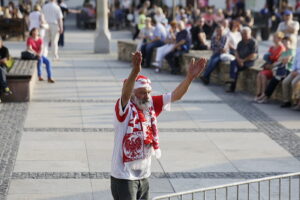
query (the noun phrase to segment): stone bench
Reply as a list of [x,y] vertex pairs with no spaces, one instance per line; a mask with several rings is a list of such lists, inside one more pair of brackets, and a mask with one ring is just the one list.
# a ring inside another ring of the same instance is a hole
[[[261,59],[258,59],[255,64],[255,66],[247,70],[240,72],[238,80],[236,90],[241,91],[247,92],[255,96],[256,90],[256,76],[261,70],[260,66],[265,62]],[[131,53],[136,51],[138,43],[138,41],[127,40],[118,41],[118,59],[122,61],[131,61]],[[211,81],[209,82],[220,85],[224,85],[225,82],[229,80],[229,76],[230,62],[221,62],[217,68],[215,69],[211,75]],[[190,50],[190,53],[184,54],[180,62],[181,67],[181,71],[184,75],[188,68],[190,60],[193,58],[199,58],[203,57],[209,59],[212,54],[212,50],[206,50],[202,51],[196,50]],[[282,93],[281,84],[279,84],[273,94],[271,99],[282,100]],[[170,71],[168,64],[164,61],[162,69]],[[152,59],[155,58],[155,51],[154,51]]]
[[26,27],[26,23],[24,18],[22,19],[12,19],[0,18],[0,33],[1,37],[6,39],[10,37],[17,36],[22,36],[22,39],[25,40]]
[[37,79],[37,61],[35,60],[27,60],[15,59],[14,63],[11,69],[8,71],[7,76],[8,87],[10,88],[13,94],[8,96],[2,95],[1,97],[1,101],[4,102],[29,102],[32,95],[33,89]]

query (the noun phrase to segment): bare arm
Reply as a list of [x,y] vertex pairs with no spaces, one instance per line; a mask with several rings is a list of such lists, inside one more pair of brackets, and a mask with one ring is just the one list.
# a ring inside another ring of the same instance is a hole
[[0,63],[5,64],[6,63],[8,59],[6,57],[2,59],[0,59]]
[[128,78],[123,85],[121,99],[121,103],[122,107],[125,107],[129,101],[131,97],[135,82],[136,79],[141,70],[142,55],[141,52],[136,52],[132,54],[132,63],[133,65],[131,73],[130,73]]
[[171,102],[174,102],[180,100],[184,95],[187,91],[191,83],[194,79],[200,75],[200,74],[204,69],[206,65],[207,60],[205,58],[201,58],[198,60],[196,62],[194,58],[193,58],[190,63],[189,67],[188,72],[185,78],[176,88],[172,93]]

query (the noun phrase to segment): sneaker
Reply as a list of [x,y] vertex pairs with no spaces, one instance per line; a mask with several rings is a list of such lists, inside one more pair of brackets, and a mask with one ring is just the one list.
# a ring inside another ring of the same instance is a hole
[[8,87],[4,89],[4,95],[9,96],[7,95],[12,95],[12,92]]
[[286,102],[282,103],[280,107],[283,108],[287,108],[292,106],[291,103],[292,102]]
[[152,65],[156,67],[159,67],[159,63],[157,62],[153,62]]
[[300,104],[297,105],[292,108],[292,109],[296,111],[300,111]]
[[159,73],[161,71],[160,68],[156,67],[155,70],[156,73]]
[[267,103],[269,99],[267,98],[269,97],[265,96],[264,97],[258,100],[257,103],[262,104]]
[[263,93],[262,95],[259,95],[255,96],[254,101],[257,102],[262,100],[266,97]]
[[48,83],[55,83],[55,81],[53,79],[49,78],[48,79]]
[[200,77],[200,78],[204,85],[208,85],[209,84],[209,80],[203,76]]

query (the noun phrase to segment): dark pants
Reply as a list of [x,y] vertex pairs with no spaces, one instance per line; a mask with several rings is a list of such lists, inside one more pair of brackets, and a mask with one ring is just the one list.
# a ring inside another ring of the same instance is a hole
[[7,71],[5,66],[1,66],[0,64],[0,95],[4,90],[4,89],[8,87],[7,83],[6,76]]
[[265,91],[265,95],[268,97],[272,97],[271,96],[279,83],[280,83],[280,80],[279,80],[274,77],[270,80],[270,81]]
[[156,48],[164,45],[166,43],[162,42],[164,41],[159,40],[149,43],[143,44],[141,47],[141,52],[143,56],[144,60],[144,63],[145,67],[150,67],[151,65],[151,61],[154,48]]
[[138,30],[138,25],[136,25],[135,29],[135,33],[133,35],[133,40],[135,40],[138,36],[140,32],[139,28]]
[[236,60],[232,60],[234,61],[231,61],[230,66],[230,78],[234,81],[231,84],[231,90],[234,91],[236,87],[236,84],[238,77],[239,72],[247,69],[253,66],[254,65],[254,61],[249,61],[244,63],[244,66],[239,66],[238,62]]
[[210,77],[210,75],[218,65],[220,61],[220,55],[222,55],[218,53],[214,53],[210,58],[204,73],[203,75],[208,81]]
[[[265,95],[268,97],[272,97],[271,96],[279,83],[284,79],[284,77],[280,79],[280,80],[275,77],[273,77],[270,81],[265,91]],[[286,76],[290,73],[287,71],[287,75]]]
[[60,34],[58,42],[58,46],[60,46],[64,47],[64,39],[65,25],[64,20],[63,22],[63,32]]
[[148,179],[134,180],[135,181],[130,180],[118,179],[111,176],[111,190],[114,200],[148,200],[149,198],[149,184]]
[[175,74],[180,72],[180,62],[179,58],[186,52],[184,51],[174,50],[176,51],[172,51],[165,56],[165,58],[167,61],[171,69],[171,73]]

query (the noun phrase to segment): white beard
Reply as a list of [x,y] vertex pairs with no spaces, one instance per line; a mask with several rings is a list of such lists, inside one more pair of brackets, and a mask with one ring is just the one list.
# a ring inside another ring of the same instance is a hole
[[140,109],[144,111],[147,110],[149,110],[150,106],[151,108],[151,103],[150,99],[148,100],[144,100],[138,99],[134,94],[132,100],[136,106]]

